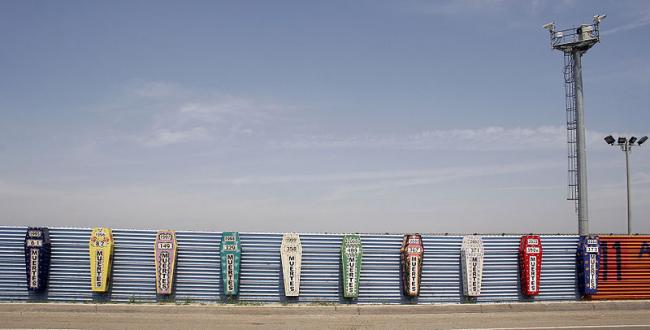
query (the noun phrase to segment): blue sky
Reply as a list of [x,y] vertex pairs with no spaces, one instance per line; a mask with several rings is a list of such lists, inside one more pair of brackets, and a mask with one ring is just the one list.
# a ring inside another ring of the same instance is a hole
[[[566,146],[562,54],[551,50],[543,24],[554,20],[560,29],[590,22],[593,14],[608,14],[601,26],[602,42],[583,57],[584,72],[591,232],[625,232],[624,154],[601,141],[606,134],[648,135],[650,92],[650,4],[646,1],[465,1],[303,1],[171,2],[159,1],[63,2],[3,1],[0,9],[0,225],[107,226],[118,228],[164,228],[201,230],[371,232],[527,232],[572,233],[578,229],[572,202],[566,201]],[[650,143],[632,152],[634,228],[641,232],[650,232]]]

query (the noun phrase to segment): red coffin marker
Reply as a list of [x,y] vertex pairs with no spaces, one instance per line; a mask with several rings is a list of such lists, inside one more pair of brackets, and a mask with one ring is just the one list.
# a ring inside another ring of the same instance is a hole
[[542,258],[542,245],[540,236],[536,235],[525,235],[520,238],[519,255],[520,279],[521,289],[522,293],[527,296],[535,296],[539,294],[540,288],[540,281]]

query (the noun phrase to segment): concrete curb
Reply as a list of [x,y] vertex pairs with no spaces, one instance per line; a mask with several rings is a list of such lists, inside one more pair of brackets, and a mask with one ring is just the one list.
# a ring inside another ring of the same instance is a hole
[[325,306],[268,304],[262,305],[225,305],[221,304],[201,305],[184,305],[166,304],[162,305],[132,304],[81,304],[59,303],[0,303],[0,313],[154,313],[177,314],[246,315],[366,315],[393,314],[440,314],[463,313],[484,313],[572,311],[650,310],[650,300],[631,300],[629,301],[597,301],[563,302],[507,303],[481,304],[443,304],[421,305],[329,305]]

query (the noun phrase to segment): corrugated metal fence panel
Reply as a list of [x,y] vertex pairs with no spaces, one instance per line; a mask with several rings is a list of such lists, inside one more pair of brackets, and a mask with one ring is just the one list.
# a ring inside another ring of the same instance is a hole
[[[518,256],[519,236],[483,236],[482,238],[484,245],[484,259],[483,280],[481,294],[477,299],[478,302],[503,301],[516,301],[521,298],[518,282]],[[541,265],[544,266],[544,260]],[[542,239],[543,244],[546,242]]]
[[24,250],[24,240],[26,228],[4,228],[0,227],[0,300],[25,300],[29,299],[26,281]]
[[600,236],[601,242],[601,271],[599,275],[598,291],[597,295],[592,296],[593,299],[646,299],[650,298],[650,236],[633,236],[619,235],[617,236]]
[[93,296],[90,287],[90,276],[88,243],[91,231],[90,229],[67,229],[51,228],[50,233],[52,245],[50,273],[50,277],[48,285],[48,299],[54,301],[92,301]]
[[481,296],[477,298],[477,302],[517,301],[573,300],[578,299],[575,270],[575,256],[578,236],[541,235],[543,250],[540,284],[540,296],[529,298],[522,295],[519,286],[518,252],[520,236],[508,235],[510,236],[483,236],[485,252],[483,278],[483,286]]
[[[222,298],[222,287],[220,277],[220,253],[219,248],[221,240],[221,232],[189,232],[177,231],[177,238],[178,246],[177,251],[178,255],[176,268],[175,293],[174,297],[177,302],[212,302],[217,301]],[[155,295],[155,286],[153,281],[151,281],[150,288],[151,292]],[[153,245],[150,245],[149,252],[153,261]],[[153,275],[155,270],[152,261],[151,271]],[[155,233],[151,238],[155,240]]]
[[[423,235],[424,255],[420,296],[412,300],[413,302],[424,303],[442,303],[447,302],[460,303],[462,298],[460,254],[460,248],[462,241],[462,236]],[[399,249],[397,263],[399,277]],[[402,239],[400,235],[400,244]]]
[[[88,241],[91,229],[50,228],[52,243],[52,261],[48,291],[42,295],[30,295],[26,289],[23,244],[26,227],[0,227],[0,301],[26,300],[75,301],[153,302],[162,301],[191,302],[224,302],[220,277],[219,250],[221,232],[177,232],[178,255],[174,297],[160,298],[156,296],[153,251],[155,230],[113,230],[115,246],[111,291],[105,295],[92,294],[90,288]],[[463,303],[460,268],[460,247],[463,236],[423,235],[425,253],[420,297],[414,299],[403,297],[401,293],[400,262],[399,250],[403,235],[373,234],[362,234],[363,260],[359,298],[355,301],[343,300],[340,290],[340,252],[341,234],[300,234],[303,247],[303,254],[300,297],[287,299],[284,295],[279,252],[282,237],[281,233],[240,233],[242,248],[242,259],[239,301],[284,302],[393,303]],[[519,235],[483,236],[485,247],[485,259],[482,295],[477,302],[526,301],[519,292],[517,259]],[[547,236],[542,236],[544,252],[540,295],[533,300],[576,300],[575,269],[575,252],[578,236]]]
[[576,253],[579,236],[570,237],[564,236],[541,235],[543,247],[543,259],[539,300],[571,300],[580,299],[579,291],[577,287],[576,268]]

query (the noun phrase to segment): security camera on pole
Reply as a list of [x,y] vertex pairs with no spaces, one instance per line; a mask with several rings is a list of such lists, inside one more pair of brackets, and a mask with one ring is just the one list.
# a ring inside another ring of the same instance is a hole
[[625,137],[620,137],[616,140],[610,135],[604,138],[604,139],[607,144],[614,146],[619,146],[625,154],[626,166],[626,176],[627,198],[627,231],[628,235],[632,235],[632,224],[630,186],[629,156],[630,153],[633,146],[640,146],[648,140],[648,136],[644,136],[638,139],[634,136],[630,137],[629,139]]
[[599,25],[606,15],[595,15],[592,24],[583,24],[578,27],[564,30],[557,30],[554,23],[546,23],[543,27],[549,31],[552,48],[562,51],[564,55],[564,67],[565,93],[567,120],[568,164],[568,199],[576,201],[576,209],[578,216],[578,231],[580,236],[588,235],[589,231],[588,224],[587,182],[585,136],[583,98],[582,71],[581,58],[590,48],[600,41],[599,34]]

